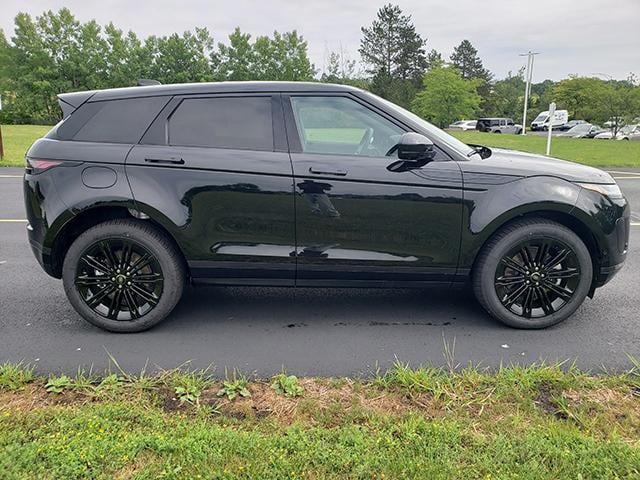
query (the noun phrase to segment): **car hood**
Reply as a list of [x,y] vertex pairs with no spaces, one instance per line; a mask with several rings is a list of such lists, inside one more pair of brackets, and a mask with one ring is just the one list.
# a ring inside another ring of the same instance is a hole
[[508,175],[518,177],[551,176],[561,178],[573,182],[610,184],[615,182],[611,175],[601,170],[572,162],[544,156],[506,149],[491,148],[492,154],[489,158],[481,159],[478,154],[470,157],[470,161],[460,163],[463,172],[470,173],[478,173],[502,175]]

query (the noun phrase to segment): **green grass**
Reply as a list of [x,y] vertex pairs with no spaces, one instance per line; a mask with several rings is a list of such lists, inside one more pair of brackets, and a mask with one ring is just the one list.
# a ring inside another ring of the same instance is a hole
[[[412,478],[437,479],[559,479],[640,478],[640,378],[634,371],[619,375],[593,376],[555,365],[502,368],[494,372],[472,368],[451,372],[431,367],[412,369],[399,363],[388,372],[371,380],[300,378],[300,396],[289,396],[271,386],[278,379],[249,381],[250,396],[230,398],[217,395],[222,383],[202,372],[171,371],[155,377],[112,374],[102,379],[79,374],[60,392],[46,392],[47,379],[24,377],[19,391],[0,383],[0,471],[3,479],[112,479],[116,478],[159,479],[206,478],[215,479],[389,479]],[[197,392],[197,401],[186,401],[176,393],[179,388]],[[18,378],[20,367],[6,368],[7,375]]]
[[[596,167],[640,167],[640,142],[564,138],[560,137],[552,137],[551,156]],[[544,154],[546,150],[546,137],[530,134],[526,135],[496,134],[471,131],[469,132],[448,132],[465,142],[483,145],[490,147],[506,148],[539,154]]]
[[0,163],[0,167],[5,166],[24,166],[24,157],[31,144],[37,139],[43,136],[52,128],[51,126],[31,125],[1,125],[4,148],[4,156]]
[[[562,138],[554,137],[552,144],[552,156],[585,164],[598,167],[640,167],[640,142],[614,141],[603,141],[599,140]],[[51,126],[25,125],[3,125],[2,130],[5,148],[5,158],[0,162],[0,166],[24,166],[24,155],[33,142],[44,135],[50,130]],[[502,135],[477,132],[453,132],[451,133],[466,143],[475,143],[493,147],[507,148],[540,154],[544,154],[546,147],[546,137],[533,135],[522,136],[516,135]],[[336,140],[348,143],[357,143],[362,135],[362,131],[358,129],[341,129],[340,135]],[[336,139],[335,132],[330,129],[315,129],[309,132],[311,140],[317,141],[327,138],[330,133],[332,139]]]

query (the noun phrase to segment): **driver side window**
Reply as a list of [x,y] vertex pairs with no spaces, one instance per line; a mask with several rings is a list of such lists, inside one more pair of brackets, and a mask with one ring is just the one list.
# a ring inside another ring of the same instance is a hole
[[303,152],[311,153],[383,157],[398,141],[405,131],[383,117],[348,97],[316,96],[292,96],[291,102]]

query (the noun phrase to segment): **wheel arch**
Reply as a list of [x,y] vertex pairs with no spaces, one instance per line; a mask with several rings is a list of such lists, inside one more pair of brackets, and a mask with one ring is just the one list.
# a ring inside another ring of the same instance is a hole
[[[495,225],[482,243],[480,247],[475,253],[470,272],[474,271],[481,253],[496,234],[511,224],[524,219],[534,219],[539,218],[553,221],[567,228],[577,235],[583,242],[587,248],[590,254],[594,270],[594,277],[591,285],[595,284],[596,277],[595,272],[597,272],[600,264],[600,251],[596,237],[586,224],[582,220],[568,212],[548,209],[534,210],[508,218]],[[590,294],[592,294],[594,288],[593,285]]]
[[62,278],[62,266],[67,253],[74,240],[85,231],[94,226],[109,220],[126,219],[150,223],[164,234],[174,245],[184,263],[185,271],[188,272],[187,261],[182,250],[174,236],[162,221],[158,221],[148,215],[142,215],[137,211],[121,205],[95,205],[81,211],[70,218],[57,232],[51,246],[52,270],[51,274],[56,278]]

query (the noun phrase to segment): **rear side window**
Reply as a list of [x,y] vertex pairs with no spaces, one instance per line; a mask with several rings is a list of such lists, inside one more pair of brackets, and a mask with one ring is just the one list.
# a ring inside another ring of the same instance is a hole
[[[75,123],[78,128],[75,132],[66,131],[67,135],[77,141],[116,143],[138,143],[145,131],[163,107],[168,102],[168,97],[148,97],[140,98],[117,100],[89,103],[84,105],[67,120],[71,127]],[[74,117],[80,120],[87,118],[80,126],[76,124]]]
[[185,146],[194,146],[239,149],[273,151],[274,147],[271,104],[271,97],[224,97],[220,98],[199,98],[183,100],[170,117],[168,123],[168,139],[170,145]]

